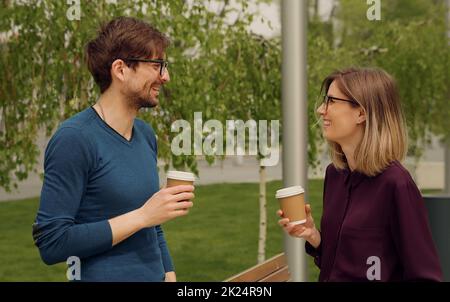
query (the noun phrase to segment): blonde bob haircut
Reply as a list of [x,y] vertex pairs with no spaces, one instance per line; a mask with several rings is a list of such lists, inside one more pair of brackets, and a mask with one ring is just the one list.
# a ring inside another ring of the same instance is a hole
[[[331,83],[335,81],[336,85],[346,97],[357,102],[364,111],[366,116],[363,138],[354,153],[356,165],[356,171],[369,176],[374,176],[380,173],[394,161],[402,161],[406,154],[407,148],[407,136],[404,117],[402,111],[396,86],[394,79],[386,71],[376,68],[350,68],[334,72],[324,79],[321,90],[327,93]],[[348,169],[347,161],[340,145],[334,142],[328,141],[332,163],[338,169]]]

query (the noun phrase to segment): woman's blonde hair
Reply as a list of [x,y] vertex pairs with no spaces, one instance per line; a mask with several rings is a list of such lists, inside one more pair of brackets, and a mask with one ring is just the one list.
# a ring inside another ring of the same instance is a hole
[[[335,81],[336,85],[346,97],[357,102],[365,112],[366,116],[363,139],[357,147],[354,154],[357,171],[369,176],[374,176],[380,173],[394,161],[401,161],[405,157],[407,149],[407,133],[395,81],[388,73],[383,70],[374,68],[350,68],[334,72],[324,79],[321,90],[327,93],[331,83]],[[335,168],[344,169],[348,168],[347,161],[340,145],[334,142],[328,141],[330,148],[330,155]]]

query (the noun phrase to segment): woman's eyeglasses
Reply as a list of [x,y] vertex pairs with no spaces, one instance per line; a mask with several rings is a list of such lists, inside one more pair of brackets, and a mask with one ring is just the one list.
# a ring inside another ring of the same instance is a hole
[[322,104],[325,105],[325,110],[326,112],[330,103],[334,103],[336,101],[342,101],[347,102],[353,104],[357,106],[359,106],[359,103],[353,100],[344,99],[331,96],[327,95],[325,95],[323,100]]

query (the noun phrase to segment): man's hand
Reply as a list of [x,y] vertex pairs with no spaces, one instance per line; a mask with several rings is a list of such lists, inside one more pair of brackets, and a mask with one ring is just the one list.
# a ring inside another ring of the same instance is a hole
[[187,215],[193,204],[190,200],[194,199],[194,186],[190,185],[180,185],[168,188],[163,188],[152,196],[142,207],[138,209],[142,223],[142,227],[150,227],[162,224],[177,217]]
[[143,228],[150,227],[164,223],[177,217],[187,215],[193,204],[190,200],[194,198],[194,186],[190,185],[182,185],[169,188],[164,188],[153,195],[142,207],[111,219],[109,221],[113,236],[112,245],[114,246],[126,239]]
[[165,282],[176,282],[176,275],[174,271],[169,271],[171,272],[166,272],[165,275]]

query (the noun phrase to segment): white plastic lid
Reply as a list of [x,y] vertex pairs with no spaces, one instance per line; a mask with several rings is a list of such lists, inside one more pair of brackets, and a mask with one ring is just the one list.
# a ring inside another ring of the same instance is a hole
[[180,180],[189,181],[195,181],[195,176],[194,174],[189,172],[175,171],[168,171],[167,174],[167,178]]
[[283,198],[296,195],[299,194],[304,193],[304,191],[303,187],[299,186],[293,186],[285,188],[276,191],[276,198]]

